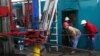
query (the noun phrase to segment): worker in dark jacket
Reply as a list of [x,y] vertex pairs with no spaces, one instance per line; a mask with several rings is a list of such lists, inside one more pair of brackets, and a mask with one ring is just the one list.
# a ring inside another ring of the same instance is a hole
[[88,36],[88,47],[90,50],[94,50],[95,48],[95,44],[96,34],[98,31],[96,27],[97,26],[95,26],[91,23],[85,20],[83,20],[81,21],[81,25],[83,25],[84,29],[85,29]]

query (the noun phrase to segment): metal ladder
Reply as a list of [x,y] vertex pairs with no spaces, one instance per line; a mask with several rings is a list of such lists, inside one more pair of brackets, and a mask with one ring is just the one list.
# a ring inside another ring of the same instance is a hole
[[[47,30],[47,38],[46,36],[47,40],[50,35],[51,34],[51,35],[55,35],[56,37],[55,38],[57,39],[48,40],[51,42],[56,42],[57,45],[58,43],[58,35],[57,22],[57,14],[56,17],[55,16],[56,11],[57,13],[57,6],[58,0],[46,0],[44,7],[43,13],[41,18],[40,21],[40,28],[44,30]],[[51,28],[56,30],[56,32],[54,33],[51,32]],[[50,46],[51,47],[56,47],[56,51],[58,51],[58,46],[52,46],[54,45]],[[52,24],[55,23],[56,26],[54,27],[52,27]],[[54,22],[54,16],[56,19]],[[48,34],[49,32],[50,34]],[[50,49],[51,49],[51,48],[50,47]]]
[[[58,23],[57,18],[57,13],[55,16],[55,20],[52,22],[56,25],[52,26],[52,27],[51,31],[52,29],[56,32],[51,32],[51,35],[49,36],[53,36],[55,37],[51,37],[50,42],[52,44],[53,44],[55,45],[51,45],[50,48],[52,50],[56,49],[54,50],[57,51],[58,51],[58,25],[57,21]],[[52,42],[53,42],[54,43],[52,43]]]

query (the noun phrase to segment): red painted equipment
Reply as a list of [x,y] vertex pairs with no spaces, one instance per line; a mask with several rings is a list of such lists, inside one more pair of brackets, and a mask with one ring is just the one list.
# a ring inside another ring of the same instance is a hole
[[11,27],[11,31],[18,31],[16,25],[17,24],[12,24]]
[[[10,24],[9,28],[10,26],[10,31],[8,32],[0,32],[0,36],[8,36],[6,37],[11,36],[25,36],[25,37],[24,41],[26,46],[32,45],[35,44],[43,44],[45,41],[45,34],[44,36],[45,31],[43,30],[32,30],[34,29],[29,30],[29,29],[25,32],[18,32],[16,26],[13,21],[13,20],[12,16],[13,18],[12,7],[11,0],[9,2],[9,8],[6,6],[0,6],[0,17],[4,17],[8,16],[8,17],[10,20]],[[27,16],[25,15],[23,19],[23,22],[26,27],[28,27],[29,22],[30,20],[29,19],[29,15]],[[28,12],[28,14],[29,14],[29,13]]]
[[40,30],[35,30],[33,31],[27,31],[29,32],[25,35],[26,37],[25,36],[26,40],[25,38],[25,44],[26,46],[31,45],[36,43],[40,44],[44,44],[43,43],[45,39],[45,36],[40,33],[44,33],[44,31]]
[[9,12],[8,7],[4,6],[0,6],[0,17],[4,17],[9,15]]
[[29,23],[29,17],[25,16],[24,15],[22,21],[25,27],[28,27]]
[[35,44],[43,44],[45,41],[45,34],[44,36],[45,31],[41,30],[35,30],[29,31],[29,30],[25,32],[4,32],[0,33],[1,37],[2,35],[5,36],[19,36],[24,35],[25,37],[24,42],[26,47],[27,46]]

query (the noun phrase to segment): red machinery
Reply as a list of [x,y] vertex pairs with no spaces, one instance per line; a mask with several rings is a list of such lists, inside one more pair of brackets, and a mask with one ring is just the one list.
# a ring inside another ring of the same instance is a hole
[[9,15],[8,7],[4,6],[0,6],[0,17],[4,17]]
[[19,36],[24,35],[25,37],[24,42],[26,46],[32,45],[37,43],[38,44],[43,44],[45,40],[45,36],[46,36],[44,32],[45,32],[47,31],[39,30],[31,30],[29,29],[25,32],[4,32],[0,33],[1,36]]
[[[24,41],[26,46],[33,45],[35,43],[39,44],[43,44],[44,40],[45,40],[45,36],[44,32],[47,32],[43,30],[37,30],[29,29],[25,32],[19,32],[15,30],[17,30],[16,25],[11,22],[13,22],[12,18],[11,14],[12,16],[12,14],[8,8],[9,7],[4,6],[0,6],[0,17],[3,17],[10,16],[10,20],[11,24],[10,22],[11,26],[10,24],[11,32],[1,32],[0,35],[3,36],[18,36],[22,35],[26,37],[25,38]],[[25,24],[29,23],[25,21],[24,21]],[[9,16],[9,14],[10,14],[10,15]]]

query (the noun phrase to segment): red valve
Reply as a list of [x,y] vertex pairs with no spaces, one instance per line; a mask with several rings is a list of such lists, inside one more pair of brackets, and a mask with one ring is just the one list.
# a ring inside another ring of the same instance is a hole
[[25,41],[25,45],[27,46],[32,45],[36,43],[39,44],[43,44],[44,40],[45,40],[45,36],[42,36],[40,33],[40,31],[31,31],[27,33]]

